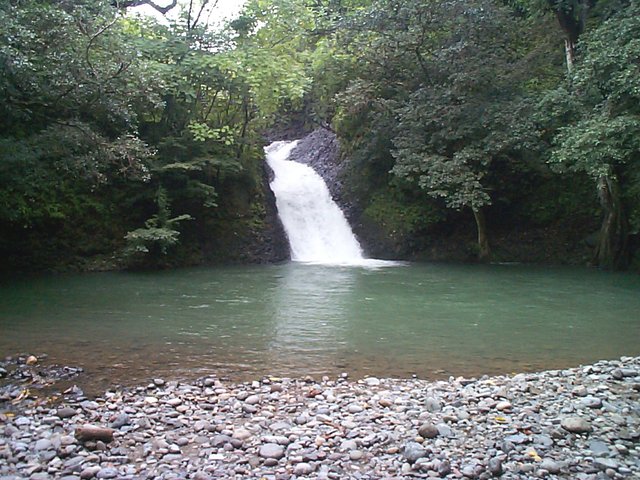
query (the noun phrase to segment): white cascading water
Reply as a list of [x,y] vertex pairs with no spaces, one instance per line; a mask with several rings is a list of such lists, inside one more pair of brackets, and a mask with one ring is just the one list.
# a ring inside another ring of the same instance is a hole
[[292,260],[302,262],[339,265],[363,265],[371,262],[364,258],[361,247],[354,235],[343,213],[331,197],[330,193],[322,177],[307,165],[288,160],[289,155],[296,145],[297,141],[291,142],[277,141],[265,148],[267,162],[274,172],[275,177],[270,186],[276,198],[276,206],[290,243]]

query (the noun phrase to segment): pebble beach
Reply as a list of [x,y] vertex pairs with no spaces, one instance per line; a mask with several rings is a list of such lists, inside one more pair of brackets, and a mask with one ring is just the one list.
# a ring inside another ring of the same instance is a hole
[[423,478],[478,479],[640,479],[640,357],[625,357],[570,369],[502,376],[427,381],[419,379],[350,379],[346,373],[336,378],[266,378],[240,384],[208,376],[187,384],[158,378],[143,387],[110,390],[96,398],[86,398],[79,389],[71,389],[57,398],[23,399],[6,389],[0,397],[0,480],[89,479],[256,479],[277,480],[300,479],[399,479]]

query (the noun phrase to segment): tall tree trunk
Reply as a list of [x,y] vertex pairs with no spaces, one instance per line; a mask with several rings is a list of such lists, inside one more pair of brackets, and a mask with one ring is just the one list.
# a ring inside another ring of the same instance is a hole
[[576,47],[575,43],[572,39],[568,38],[565,41],[565,49],[566,65],[568,73],[571,74],[575,61],[575,53]]
[[590,6],[597,0],[574,0],[563,2],[556,0],[547,0],[548,4],[555,13],[558,22],[565,35],[565,48],[566,64],[568,72],[571,73],[575,61],[576,45],[580,36],[584,30]]
[[627,222],[623,211],[619,188],[614,176],[610,173],[600,177],[598,181],[598,195],[603,213],[603,217],[597,246],[595,252],[595,261],[601,267],[609,269],[620,268],[624,268],[627,263]]
[[491,255],[490,248],[487,232],[486,221],[484,213],[481,209],[475,209],[474,207],[473,212],[476,223],[478,238],[478,261],[487,261]]

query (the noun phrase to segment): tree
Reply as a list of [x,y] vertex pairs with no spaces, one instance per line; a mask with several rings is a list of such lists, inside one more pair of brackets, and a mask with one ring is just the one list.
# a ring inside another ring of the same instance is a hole
[[3,27],[0,39],[0,139],[7,148],[0,153],[0,168],[4,172],[0,181],[0,195],[4,200],[0,212],[0,220],[15,226],[31,226],[37,219],[46,221],[48,211],[58,219],[64,210],[57,199],[61,184],[84,182],[88,187],[106,184],[117,178],[148,178],[148,162],[154,153],[137,136],[137,110],[152,107],[159,100],[152,88],[154,80],[136,64],[136,49],[125,39],[124,18],[104,1],[85,0],[71,3],[33,2],[19,2],[14,6],[5,3],[0,9],[0,21]]
[[[584,35],[580,44],[580,59],[569,79],[569,85],[559,89],[561,97],[568,93],[568,98],[555,113],[556,117],[568,118],[569,122],[560,128],[555,141],[556,145],[550,161],[558,170],[566,172],[585,172],[595,181],[603,215],[603,219],[595,255],[596,264],[606,268],[622,267],[628,263],[629,214],[632,218],[631,231],[638,232],[640,225],[638,218],[640,203],[637,194],[639,186],[637,173],[640,159],[640,71],[637,58],[640,47],[640,2],[632,1],[628,7],[617,13],[595,30]],[[550,94],[548,102],[558,97],[557,91]]]
[[[367,51],[367,79],[354,82],[344,103],[362,104],[361,97],[368,98],[366,110],[377,109],[395,119],[392,134],[393,174],[416,184],[431,196],[443,199],[446,207],[457,210],[468,207],[473,213],[478,234],[478,255],[481,260],[488,258],[490,251],[484,208],[491,204],[492,177],[494,170],[513,164],[518,151],[532,148],[533,130],[527,120],[531,104],[526,92],[526,72],[538,61],[531,45],[519,41],[515,33],[527,30],[504,10],[487,1],[466,2],[381,2],[369,17],[373,19],[361,39],[371,42],[372,48]],[[374,24],[379,35],[371,34]],[[385,117],[381,112],[376,118],[381,119]]]

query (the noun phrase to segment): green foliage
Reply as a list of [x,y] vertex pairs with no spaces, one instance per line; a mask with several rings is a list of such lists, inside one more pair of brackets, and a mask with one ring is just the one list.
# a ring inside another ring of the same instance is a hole
[[560,129],[556,139],[558,148],[553,151],[550,161],[556,168],[585,173],[596,180],[602,177],[611,175],[614,167],[625,167],[627,163],[635,170],[637,156],[640,152],[640,117],[633,115],[622,115],[611,118],[607,114],[585,118],[572,125]]
[[170,248],[178,244],[180,232],[176,229],[181,222],[187,220],[193,220],[193,217],[187,214],[171,217],[170,206],[166,191],[162,187],[157,190],[156,200],[158,209],[158,213],[153,216],[145,222],[145,228],[140,228],[127,233],[125,237],[127,244],[127,255],[132,256],[139,254],[149,254],[152,256],[167,255]]
[[638,193],[640,189],[637,173],[640,167],[640,66],[636,60],[640,49],[640,2],[634,1],[612,16],[599,27],[583,35],[579,50],[579,60],[566,84],[548,94],[552,102],[558,98],[564,98],[553,110],[547,111],[548,100],[542,107],[547,115],[547,125],[555,129],[555,146],[550,157],[551,166],[564,173],[583,172],[593,179],[599,189],[604,178],[621,189],[620,195],[625,207],[621,212],[629,216],[623,222],[629,221],[633,232],[637,232],[640,227],[638,220],[640,209]]
[[[417,237],[446,220],[442,208],[505,212],[537,224],[575,216],[587,218],[594,206],[584,193],[584,178],[617,183],[631,232],[640,231],[640,64],[636,61],[640,45],[640,3],[626,0],[571,1],[521,0],[424,1],[368,0],[249,0],[239,18],[221,27],[212,27],[214,1],[186,2],[179,17],[161,24],[152,19],[132,17],[110,0],[0,2],[0,220],[2,253],[11,256],[24,232],[29,232],[26,250],[47,244],[46,252],[100,252],[127,244],[136,258],[163,264],[170,254],[199,250],[211,229],[231,240],[235,236],[223,230],[240,218],[250,235],[264,227],[261,190],[263,134],[280,118],[302,113],[304,123],[332,126],[339,135],[346,168],[347,192],[365,209],[364,215],[390,235]],[[561,44],[566,38],[577,44],[576,62],[565,82]],[[110,238],[103,242],[91,238],[94,231]]]
[[419,236],[435,224],[444,219],[443,213],[431,203],[421,198],[409,198],[398,189],[394,188],[389,190],[381,191],[374,194],[364,212],[364,216],[380,226],[388,237],[394,239],[405,239]]

